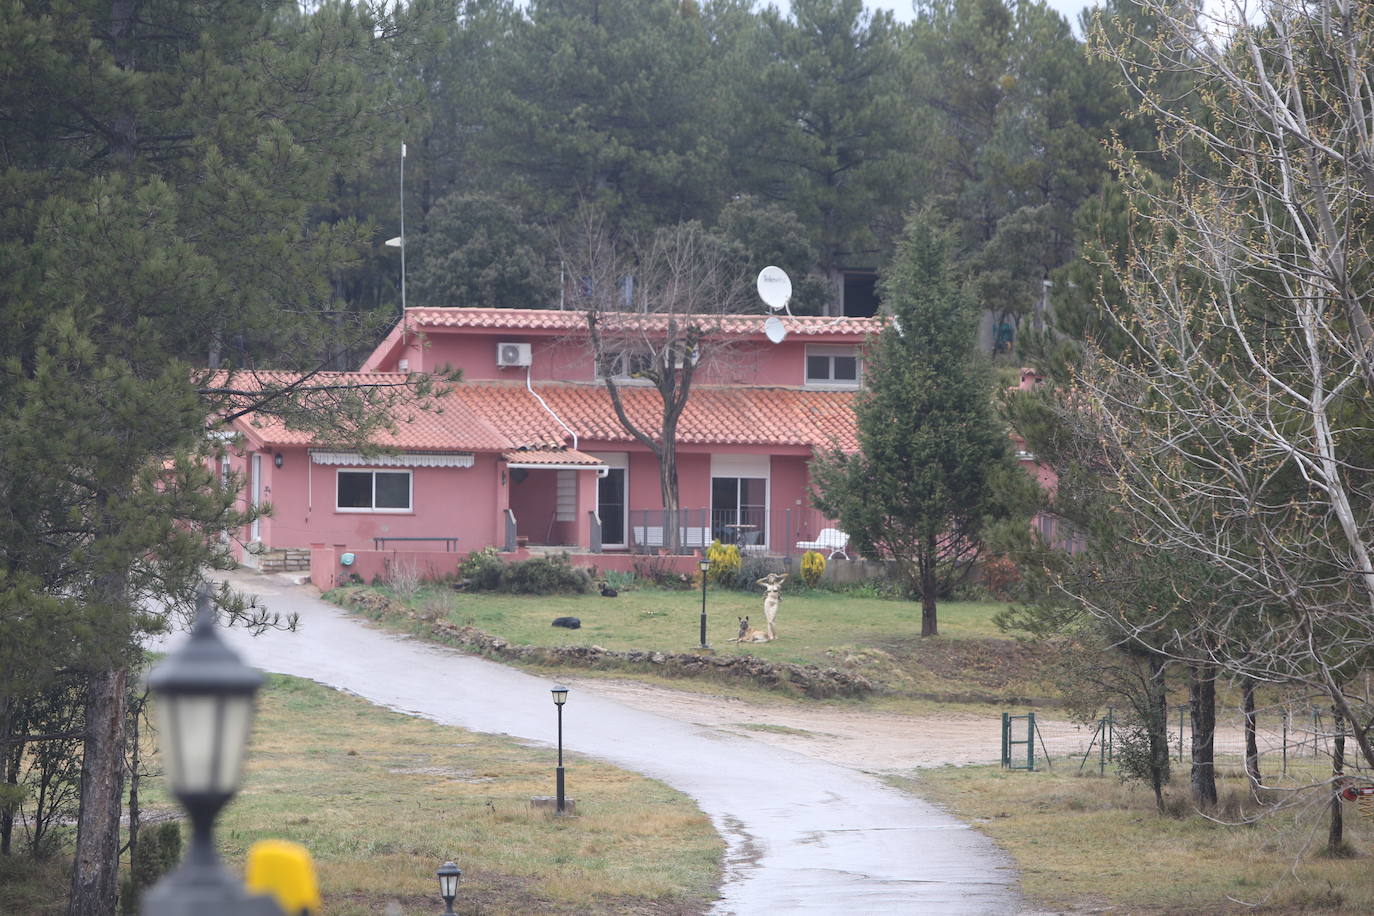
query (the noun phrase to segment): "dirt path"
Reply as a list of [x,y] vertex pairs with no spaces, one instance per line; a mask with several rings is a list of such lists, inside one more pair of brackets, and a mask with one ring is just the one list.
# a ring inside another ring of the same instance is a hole
[[[894,771],[949,764],[996,764],[1000,758],[1000,725],[996,714],[913,716],[816,705],[803,707],[782,702],[772,704],[678,690],[626,680],[591,678],[568,678],[569,684],[631,707],[687,723],[737,734],[831,763],[873,772]],[[1045,721],[1040,726],[1047,742],[1061,743],[1065,739],[1085,745],[1091,736],[1070,723]]]
[[[905,715],[822,705],[803,706],[782,700],[772,703],[685,691],[623,679],[581,678],[565,677],[567,683],[633,708],[683,722],[746,737],[822,761],[874,773],[895,772],[944,765],[999,764],[1001,756],[1000,711],[991,709],[986,715],[966,714]],[[1088,755],[1087,766],[1097,765],[1100,751],[1094,740],[1094,729],[1042,714],[1037,715],[1037,760],[1042,762],[1047,751],[1052,765],[1060,760],[1076,766]],[[1217,753],[1242,754],[1243,733],[1238,723],[1219,722],[1215,738]],[[1262,752],[1274,752],[1282,740],[1265,727],[1259,737]],[[1025,721],[1016,724],[1016,738],[1024,738]],[[1008,708],[1014,715],[1026,712],[1021,708]],[[1180,739],[1176,730],[1171,733],[1171,742]]]

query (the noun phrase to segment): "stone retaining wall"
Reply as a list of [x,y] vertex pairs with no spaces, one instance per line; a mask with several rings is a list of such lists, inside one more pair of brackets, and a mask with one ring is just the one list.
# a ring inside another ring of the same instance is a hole
[[366,613],[403,617],[427,623],[432,634],[449,642],[491,657],[591,668],[625,666],[646,668],[669,676],[688,677],[707,675],[743,680],[768,688],[789,686],[811,698],[860,697],[875,692],[876,686],[865,677],[836,669],[786,663],[773,663],[749,654],[721,655],[706,653],[678,653],[643,650],[615,651],[596,646],[559,646],[553,647],[516,645],[470,626],[461,626],[445,620],[436,621],[424,618],[388,596],[372,591],[352,591],[343,598],[346,605]]
[[309,571],[311,557],[309,549],[286,548],[270,550],[256,557],[256,565],[259,570],[264,573],[293,572]]

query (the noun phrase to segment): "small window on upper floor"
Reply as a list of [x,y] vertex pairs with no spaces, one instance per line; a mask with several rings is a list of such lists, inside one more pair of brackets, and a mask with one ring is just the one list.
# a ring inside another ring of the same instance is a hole
[[806,350],[806,384],[813,387],[858,388],[861,380],[861,367],[857,347],[834,346],[809,346]]
[[625,350],[606,353],[596,366],[596,379],[603,379],[609,376],[619,382],[649,382],[645,374],[651,367],[652,355],[646,352]]

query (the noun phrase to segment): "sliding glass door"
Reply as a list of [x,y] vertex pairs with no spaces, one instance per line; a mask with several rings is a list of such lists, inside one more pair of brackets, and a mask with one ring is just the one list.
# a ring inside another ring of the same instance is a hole
[[742,546],[765,546],[767,541],[767,502],[768,478],[748,477],[712,477],[712,537],[724,543],[733,543]]

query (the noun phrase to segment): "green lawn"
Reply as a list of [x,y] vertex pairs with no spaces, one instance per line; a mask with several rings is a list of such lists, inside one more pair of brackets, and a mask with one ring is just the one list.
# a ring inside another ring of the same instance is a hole
[[[777,620],[777,639],[769,643],[734,643],[739,617],[748,615],[756,628],[763,625],[762,595],[711,587],[707,591],[708,642],[717,653],[748,653],[773,662],[839,667],[869,676],[890,694],[901,697],[962,702],[992,701],[1004,697],[1045,697],[1052,691],[1042,681],[1043,650],[1004,637],[991,620],[1005,605],[994,602],[942,602],[939,607],[940,637],[919,638],[919,603],[815,590],[785,593]],[[519,645],[593,645],[612,650],[691,651],[698,643],[702,599],[700,590],[680,591],[646,588],[624,589],[616,599],[597,595],[535,596],[460,592],[429,585],[407,602],[419,620],[389,620],[389,624],[420,629],[420,621],[441,619],[473,627]],[[580,618],[581,629],[569,630],[551,626],[552,619],[564,616]],[[332,595],[341,600],[348,590]]]

